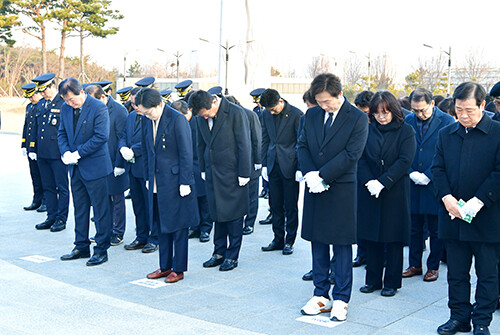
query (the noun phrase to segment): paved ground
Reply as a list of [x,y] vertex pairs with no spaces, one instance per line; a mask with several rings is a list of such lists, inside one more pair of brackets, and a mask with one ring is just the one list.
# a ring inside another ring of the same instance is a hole
[[[364,295],[357,290],[364,284],[364,268],[354,268],[354,283],[352,299],[349,305],[348,321],[330,329],[331,324],[320,318],[316,319],[321,326],[300,321],[300,308],[312,296],[312,283],[302,281],[300,276],[311,268],[309,244],[298,238],[293,256],[283,256],[280,252],[262,253],[259,248],[272,240],[272,227],[257,224],[255,233],[244,238],[238,269],[225,273],[212,269],[204,269],[201,264],[211,256],[212,242],[203,244],[195,240],[190,240],[189,269],[184,280],[175,284],[154,288],[131,283],[145,278],[145,274],[158,268],[158,253],[148,254],[125,250],[122,245],[109,248],[109,262],[93,268],[85,267],[85,260],[62,262],[58,258],[72,249],[74,223],[71,208],[67,230],[57,233],[35,230],[34,225],[46,219],[44,214],[23,211],[22,207],[30,203],[31,193],[28,165],[19,148],[20,138],[19,134],[0,133],[0,334],[122,334],[126,333],[145,334],[153,332],[191,334],[434,334],[437,327],[448,319],[446,273],[446,265],[442,266],[439,281],[432,283],[424,283],[421,276],[404,280],[403,287],[394,298],[381,297],[378,292]],[[127,199],[127,221],[126,244],[134,239],[134,224],[130,201]],[[493,333],[500,334],[500,322],[495,318],[490,328]],[[259,219],[267,214],[267,203],[261,199]]]

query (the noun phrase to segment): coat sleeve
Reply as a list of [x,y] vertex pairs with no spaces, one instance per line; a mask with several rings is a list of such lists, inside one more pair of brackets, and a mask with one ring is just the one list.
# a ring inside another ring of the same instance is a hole
[[187,120],[184,116],[178,116],[175,121],[175,131],[179,161],[179,181],[180,185],[194,185],[193,164],[193,149],[191,131],[190,127]]
[[102,145],[106,145],[109,138],[109,114],[106,105],[101,103],[94,106],[90,106],[90,108],[95,108],[94,113],[93,135],[84,143],[78,146],[77,150],[79,154],[82,158],[90,155],[100,149]]
[[368,123],[366,114],[362,114],[357,120],[344,149],[319,169],[319,174],[325,181],[328,184],[334,181],[346,173],[346,171],[350,171],[355,170],[357,163],[363,152],[366,142],[368,134]]
[[416,148],[416,142],[414,130],[408,126],[408,131],[405,132],[401,141],[399,144],[399,151],[398,158],[394,162],[387,170],[387,171],[376,179],[383,184],[386,189],[390,190],[395,183],[400,180],[403,176],[407,175],[415,154]]
[[34,105],[30,104],[26,106],[26,109],[25,120],[22,133],[22,137],[21,148],[26,148],[27,146],[27,132],[28,118],[31,113],[33,106]]
[[[500,199],[500,148],[498,148],[495,156],[494,163],[494,167],[491,173],[481,185],[476,192],[475,196],[483,202],[486,207],[489,207]],[[469,200],[468,198],[463,200]]]
[[308,135],[307,116],[302,117],[302,130],[300,131],[299,138],[297,144],[297,150],[298,166],[300,166],[300,170],[304,176],[309,172],[318,170],[312,158],[309,147],[308,139]]
[[68,113],[67,108],[65,111],[64,106],[61,110],[60,121],[57,138],[58,136],[58,145],[62,156],[65,152],[70,151],[71,151],[69,144],[67,130],[68,132],[67,126],[65,121],[67,120],[66,113]]
[[248,118],[243,114],[245,113],[237,112],[233,114],[234,121],[233,124],[233,130],[234,138],[238,154],[238,177],[250,178],[251,153],[251,143],[250,128],[248,122]]
[[266,118],[264,114],[267,111],[263,111],[262,116],[262,122],[261,126],[262,130],[262,163],[263,167],[267,167],[267,157],[270,139],[266,125]]
[[[147,147],[146,140],[147,132],[147,128],[149,124],[146,119],[142,118],[141,123],[141,144],[142,152],[147,153]],[[149,180],[149,161],[148,155],[145,155],[145,157],[143,157],[144,167],[144,178],[145,180]]]
[[444,158],[443,149],[443,132],[441,131],[438,136],[438,139],[436,147],[436,152],[433,161],[431,169],[433,177],[434,187],[436,195],[440,201],[444,196],[448,194],[452,194],[451,186],[450,186],[448,178],[446,174],[446,166]]
[[[446,116],[441,118],[443,118],[443,124],[441,128],[441,129],[455,122],[454,118],[448,115],[444,115]],[[431,172],[432,165],[432,161],[431,163],[428,167],[423,173],[430,179],[432,180],[433,179],[432,170]],[[414,171],[411,168],[410,173]]]
[[201,122],[204,120],[200,117],[196,115],[197,137],[197,138],[198,160],[200,172],[205,172],[205,159],[204,154],[206,149],[206,145],[204,137],[201,134]]
[[375,179],[376,177],[370,168],[370,164],[367,159],[366,154],[364,151],[358,163],[358,183],[363,186],[370,180]]

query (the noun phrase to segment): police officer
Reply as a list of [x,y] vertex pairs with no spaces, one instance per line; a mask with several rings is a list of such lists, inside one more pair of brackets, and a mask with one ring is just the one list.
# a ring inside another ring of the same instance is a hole
[[141,87],[147,88],[151,88],[154,86],[155,78],[153,77],[146,77],[139,80],[135,83],[136,86]]
[[118,90],[117,93],[119,95],[121,103],[124,105],[128,112],[129,113],[130,113],[135,109],[132,107],[131,98],[131,93],[133,88],[132,86],[128,86]]
[[185,80],[175,85],[174,88],[176,89],[178,97],[182,99],[183,98],[185,97],[188,92],[192,91],[192,80]]
[[65,229],[68,215],[69,203],[68,168],[62,161],[57,139],[57,135],[60,123],[60,111],[64,101],[58,93],[57,87],[54,81],[55,73],[46,73],[31,80],[37,84],[37,90],[41,92],[44,100],[39,101],[40,106],[40,110],[36,117],[33,134],[36,138],[34,145],[29,145],[29,154],[31,158],[38,161],[47,209],[47,219],[42,223],[35,225],[36,229],[49,229],[53,232],[61,231]]
[[159,92],[162,98],[162,99],[167,105],[171,106],[172,103],[171,98],[171,94],[173,91],[169,89]]
[[[35,115],[37,111],[36,106],[38,102],[42,97],[40,93],[36,89],[36,83],[28,83],[21,87],[24,91],[24,97],[29,99],[30,103],[26,107],[26,115],[23,130],[21,147],[23,151],[23,155],[27,156],[27,140],[31,137],[33,129],[33,124],[35,119]],[[39,208],[43,201],[43,188],[39,168],[36,160],[28,159],[34,194],[32,202],[29,206],[24,207],[25,210],[35,210]]]

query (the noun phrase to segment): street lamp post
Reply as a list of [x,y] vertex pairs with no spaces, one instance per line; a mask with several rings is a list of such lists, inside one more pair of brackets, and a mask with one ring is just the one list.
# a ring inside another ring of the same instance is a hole
[[[225,50],[225,88],[224,95],[228,95],[229,94],[228,89],[228,70],[229,54],[229,50],[237,46],[243,45],[244,44],[248,44],[254,42],[254,40],[246,41],[246,42],[229,46],[227,39],[225,45],[219,44],[218,43],[219,47]],[[212,44],[216,44],[217,43],[213,43],[208,40],[202,38],[198,38],[202,41]]]
[[[449,97],[451,93],[451,69],[451,46],[449,46],[449,50],[448,51],[441,49],[439,50],[441,51],[447,55],[448,55],[448,65],[447,84],[447,97]],[[423,44],[423,46],[429,48],[434,49],[431,45],[425,44]]]
[[[173,56],[176,57],[176,75],[177,83],[179,83],[179,67],[180,63],[179,58],[183,56],[184,55],[179,52],[181,51],[177,51]],[[157,49],[158,51],[166,53],[166,51],[162,49],[158,48]],[[191,52],[194,52],[198,50],[196,50],[191,50]]]

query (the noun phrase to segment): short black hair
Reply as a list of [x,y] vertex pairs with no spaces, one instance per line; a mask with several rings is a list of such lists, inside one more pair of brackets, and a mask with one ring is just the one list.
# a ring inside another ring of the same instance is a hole
[[69,77],[65,79],[59,84],[58,90],[60,95],[64,97],[65,96],[66,96],[68,92],[71,92],[76,95],[80,95],[81,91],[84,89],[78,80],[72,77]]
[[407,96],[403,96],[398,99],[398,101],[401,107],[404,108],[409,111],[410,109],[411,111],[411,106],[409,101],[409,97]]
[[472,98],[476,99],[476,105],[479,107],[485,100],[486,96],[486,92],[484,88],[479,84],[475,82],[464,82],[459,85],[455,90],[453,96],[453,100],[455,104],[457,100],[466,100]]
[[101,86],[100,85],[92,84],[94,85],[89,85],[89,86],[85,88],[85,92],[97,99],[100,99],[105,93]]
[[311,90],[307,90],[303,95],[303,99],[304,103],[309,102],[310,104],[317,105],[317,101],[316,100],[312,95],[310,91]]
[[326,91],[328,93],[333,97],[338,97],[342,91],[342,85],[339,77],[333,74],[329,73],[323,73],[316,76],[313,80],[311,84],[310,91],[312,96],[315,97],[319,94]]
[[281,98],[279,93],[278,91],[274,89],[268,88],[261,94],[260,101],[261,106],[268,108],[271,108],[277,106]]
[[143,87],[134,87],[131,91],[130,95],[133,96],[137,94],[142,88]]
[[181,100],[174,101],[171,105],[172,108],[176,110],[185,115],[187,114],[188,110],[188,105],[185,101],[181,99]]
[[354,101],[355,105],[358,107],[369,107],[371,99],[373,98],[374,94],[372,91],[365,90],[365,91],[360,92],[356,97]]
[[151,88],[141,88],[136,95],[134,102],[136,106],[142,105],[145,108],[152,108],[157,106],[161,104],[162,100],[160,93],[156,90]]
[[374,116],[378,111],[378,106],[383,105],[385,110],[387,110],[391,112],[394,119],[401,125],[404,121],[404,114],[400,105],[398,101],[394,95],[390,92],[386,90],[381,90],[376,92],[370,102],[369,111],[368,115],[371,120],[375,120]]
[[434,101],[436,106],[440,104],[439,103],[443,101],[446,98],[442,95],[434,95],[433,98]]
[[191,94],[189,98],[188,105],[189,107],[192,111],[193,115],[197,116],[200,110],[201,109],[209,109],[212,107],[212,103],[214,98],[211,94],[206,91],[202,90],[198,90]]
[[418,102],[424,100],[428,104],[429,104],[433,101],[433,97],[431,92],[428,89],[420,87],[416,89],[410,94],[409,99],[410,105],[412,101]]
[[455,107],[454,102],[452,98],[447,98],[443,100],[438,104],[438,108],[442,111],[455,117],[456,118],[457,116],[455,111]]

